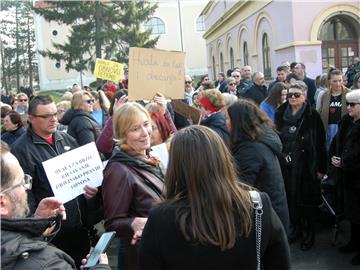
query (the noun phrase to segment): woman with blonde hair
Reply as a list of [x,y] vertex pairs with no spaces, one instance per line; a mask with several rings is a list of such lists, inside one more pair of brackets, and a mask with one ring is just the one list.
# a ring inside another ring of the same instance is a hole
[[80,146],[87,144],[91,142],[95,142],[100,134],[100,128],[95,119],[90,114],[93,110],[94,99],[90,92],[83,91],[79,91],[74,93],[71,101],[71,109],[67,110],[59,122],[64,125],[68,125],[67,133],[76,139]]
[[111,158],[110,158],[104,171],[104,179],[102,185],[102,189],[104,208],[105,229],[109,231],[116,231],[121,243],[121,250],[119,256],[119,268],[128,270],[137,269],[137,243],[140,238],[150,210],[154,203],[159,201],[162,197],[163,185],[163,174],[160,168],[160,161],[149,155],[151,132],[152,134],[151,119],[149,114],[144,107],[137,103],[133,102],[129,102],[121,105],[114,113],[113,118],[113,135],[117,142]]
[[230,142],[229,132],[226,123],[226,119],[224,114],[221,110],[225,105],[224,98],[219,90],[215,89],[204,90],[200,95],[199,100],[201,115],[200,120],[200,124],[208,127],[218,133],[228,146]]
[[[254,218],[251,199],[249,193],[249,187],[239,182],[230,153],[222,139],[211,129],[201,126],[192,126],[180,130],[174,137],[171,145],[169,163],[165,179],[165,201],[151,211],[142,236],[139,261],[139,270],[162,269],[236,269],[240,267],[244,269],[257,269],[257,255]],[[285,233],[279,219],[272,208],[269,198],[265,193],[260,193],[263,209],[259,258],[264,269],[290,269],[290,255]]]

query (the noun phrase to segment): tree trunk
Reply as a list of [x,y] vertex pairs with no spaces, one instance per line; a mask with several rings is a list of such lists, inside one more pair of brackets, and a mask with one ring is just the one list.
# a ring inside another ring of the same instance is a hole
[[8,94],[8,90],[9,91],[7,86],[6,71],[4,55],[4,47],[2,39],[0,41],[0,46],[1,60],[1,64],[2,76],[1,78],[2,84],[6,91],[6,94]]
[[19,60],[19,22],[18,18],[19,8],[19,3],[17,3],[16,6],[15,10],[16,22],[16,76],[17,92],[21,91],[20,90],[20,72],[19,67],[20,69]]
[[[101,5],[100,1],[97,1],[96,4],[96,12],[95,16],[96,22],[96,29],[95,33],[100,33],[102,30],[102,10],[100,5]],[[96,54],[96,58],[102,58],[102,54],[101,50],[102,44],[102,40],[99,40],[101,39],[95,37]],[[98,78],[97,81],[97,87],[101,87],[102,85],[102,80]]]
[[28,66],[29,78],[29,86],[32,90],[33,88],[33,76],[32,59],[31,43],[30,32],[30,15],[28,11],[27,24],[27,42],[28,58],[28,62],[29,68]]

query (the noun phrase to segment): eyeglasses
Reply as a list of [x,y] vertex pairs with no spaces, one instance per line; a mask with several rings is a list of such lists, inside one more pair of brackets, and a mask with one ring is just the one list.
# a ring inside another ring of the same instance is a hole
[[189,81],[185,81],[185,84],[191,84],[193,82]]
[[25,99],[20,99],[17,101],[23,102],[27,102],[29,100]]
[[346,106],[354,107],[358,104],[360,104],[360,103],[350,102],[346,102]]
[[48,121],[52,120],[55,116],[56,119],[57,117],[58,112],[57,112],[53,114],[37,115],[33,114],[34,117],[37,117],[42,118]]
[[85,103],[90,104],[94,103],[96,101],[94,99],[90,99],[88,100],[84,100]]
[[231,86],[235,85],[235,83],[230,83],[227,85]]
[[300,93],[288,93],[287,96],[287,98],[293,98],[291,97],[298,98],[299,98],[303,95]]
[[6,193],[13,190],[14,189],[18,187],[23,186],[25,190],[30,190],[32,187],[32,177],[30,175],[26,174],[24,174],[24,177],[20,183],[11,187],[8,188],[0,192],[5,193]]

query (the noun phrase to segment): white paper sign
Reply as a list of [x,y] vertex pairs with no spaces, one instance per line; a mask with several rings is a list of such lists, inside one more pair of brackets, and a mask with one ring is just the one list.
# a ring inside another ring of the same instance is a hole
[[98,187],[102,184],[103,176],[103,165],[94,142],[92,142],[48,160],[42,163],[48,179],[52,188],[54,195],[64,203],[69,201],[84,193],[84,186],[87,185],[94,187]]
[[169,158],[169,154],[168,149],[166,143],[164,143],[154,146],[151,147],[152,151],[149,153],[153,156],[159,159],[162,164],[166,170],[167,167]]

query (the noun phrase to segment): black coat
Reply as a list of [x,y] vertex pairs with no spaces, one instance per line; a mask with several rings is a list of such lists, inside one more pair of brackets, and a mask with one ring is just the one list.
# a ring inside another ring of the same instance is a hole
[[5,133],[1,135],[1,140],[2,140],[11,146],[20,136],[26,132],[26,129],[24,127],[20,127],[14,131],[9,132],[5,132]]
[[339,129],[337,134],[331,145],[330,152],[330,156],[340,156],[341,160],[340,177],[338,182],[343,201],[340,205],[343,205],[343,210],[347,218],[354,223],[360,223],[360,145],[360,120],[358,120],[354,123],[352,118],[347,113],[339,123]]
[[[48,243],[42,236],[42,234],[49,224],[49,220],[45,219],[31,218],[16,219],[12,218],[8,219],[3,217],[1,219],[1,269],[6,270],[15,269],[20,270],[43,269],[50,270],[61,269],[63,270],[76,269],[74,262],[70,256]],[[108,265],[97,265],[89,269],[110,269]]]
[[307,100],[313,108],[315,106],[315,102],[314,98],[316,91],[317,88],[316,87],[315,80],[305,76],[304,80],[303,80],[305,84],[306,84],[308,88],[307,93]]
[[257,85],[254,83],[250,88],[246,89],[246,91],[241,95],[242,97],[247,99],[251,99],[257,103],[259,105],[267,96],[267,90],[266,86]]
[[[294,146],[290,149],[282,149],[287,153],[291,152],[291,163],[285,168],[283,168],[283,174],[285,182],[285,186],[288,198],[289,211],[292,223],[300,217],[296,207],[316,207],[321,203],[320,186],[320,181],[317,177],[317,172],[326,173],[326,165],[325,134],[324,128],[320,116],[316,110],[312,108],[308,103],[305,103],[305,109],[302,116],[296,124],[295,138],[291,143]],[[280,131],[280,137],[285,148],[285,139],[288,135],[292,126],[287,123],[284,119],[284,114],[287,107],[291,105],[287,102],[279,107],[275,114],[275,122],[277,130]]]
[[[225,251],[221,251],[219,247],[214,245],[204,245],[198,242],[186,241],[182,234],[176,221],[176,207],[171,205],[164,205],[151,211],[147,222],[145,226],[140,245],[139,260],[139,270],[146,270],[164,269],[173,270],[193,270],[203,269],[212,270],[225,269],[229,270],[236,269],[256,269],[256,246],[254,226],[248,238],[238,236],[234,247]],[[270,270],[275,270],[290,269],[290,260],[289,249],[285,232],[281,223],[271,206],[270,200],[266,194],[261,193],[263,204],[262,229],[261,254],[261,260],[265,269]],[[236,225],[235,228],[240,231],[241,226],[239,220],[235,218]]]
[[200,124],[208,127],[217,133],[223,139],[227,146],[230,142],[230,136],[228,128],[227,128],[225,115],[221,112],[219,111],[215,113],[214,113],[202,120]]
[[[264,138],[262,140],[252,141],[248,141],[236,144],[233,148],[233,153],[239,174],[241,180],[247,183],[261,191],[265,192],[269,195],[273,208],[278,215],[286,231],[289,227],[289,217],[287,201],[283,177],[277,156],[269,146],[273,147],[277,147],[275,142],[265,142],[266,144],[261,142]],[[281,146],[276,150],[281,152]]]
[[64,115],[60,121],[61,124],[68,126],[67,133],[76,139],[76,140],[80,146],[87,144],[91,142],[95,142],[99,136],[101,132],[100,128],[98,124],[92,115],[81,110],[69,109]]

